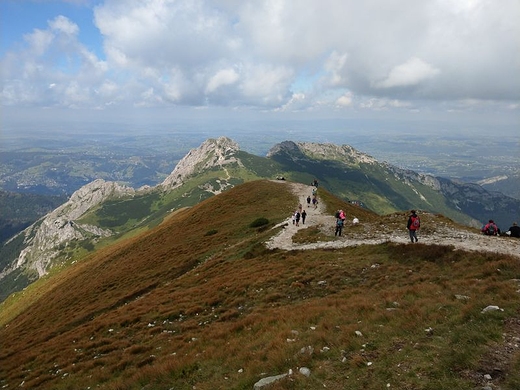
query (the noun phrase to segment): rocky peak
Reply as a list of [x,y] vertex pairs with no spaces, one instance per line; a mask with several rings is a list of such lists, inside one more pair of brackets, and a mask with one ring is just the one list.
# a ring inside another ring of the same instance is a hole
[[44,217],[41,222],[32,225],[20,234],[25,235],[24,242],[26,246],[20,254],[17,261],[11,269],[2,271],[0,278],[18,268],[34,269],[40,277],[45,274],[49,264],[60,254],[60,246],[65,245],[72,240],[83,240],[88,238],[105,237],[113,233],[109,230],[104,230],[96,226],[79,223],[75,221],[91,209],[109,198],[132,195],[136,192],[133,188],[127,187],[114,182],[109,182],[99,179],[84,186],[75,192],[68,201]]
[[234,163],[242,164],[234,155],[239,151],[239,145],[227,137],[220,137],[217,139],[209,139],[202,144],[197,148],[190,150],[186,156],[180,160],[171,174],[165,179],[161,185],[165,189],[172,189],[181,185],[189,177],[208,169],[215,167],[221,167],[227,164]]
[[295,142],[291,141],[284,141],[282,142],[277,144],[272,147],[268,152],[266,156],[268,157],[268,158],[278,154],[286,153],[287,154],[291,154],[300,153],[299,147],[298,146]]
[[276,145],[268,152],[267,157],[272,157],[278,154],[286,154],[299,158],[303,155],[313,159],[322,160],[335,160],[350,164],[366,163],[370,164],[379,163],[375,159],[367,154],[363,153],[348,145],[337,145],[328,143],[324,144],[316,143],[285,141]]

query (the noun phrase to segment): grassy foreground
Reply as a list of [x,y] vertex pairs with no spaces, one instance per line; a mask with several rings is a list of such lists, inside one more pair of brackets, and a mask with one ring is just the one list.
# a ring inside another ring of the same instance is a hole
[[[35,389],[251,389],[261,377],[286,373],[291,369],[295,372],[268,389],[474,389],[485,384],[485,373],[504,389],[520,389],[520,356],[518,347],[510,347],[520,335],[518,295],[519,259],[502,255],[467,253],[443,246],[385,244],[333,250],[289,251],[267,250],[262,243],[277,231],[270,228],[290,215],[298,201],[283,183],[261,181],[244,184],[176,214],[154,230],[100,250],[96,254],[50,278],[44,278],[0,306],[0,387]],[[352,207],[324,193],[323,200],[345,208]],[[307,377],[298,373],[298,367],[308,367],[312,374]],[[251,227],[260,218],[267,218],[268,225]],[[481,313],[489,305],[499,306],[501,310]]]

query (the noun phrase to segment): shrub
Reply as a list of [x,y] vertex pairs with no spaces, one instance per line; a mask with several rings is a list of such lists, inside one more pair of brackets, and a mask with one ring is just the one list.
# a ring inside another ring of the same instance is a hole
[[252,228],[264,226],[268,224],[269,224],[269,220],[267,218],[261,217],[262,218],[258,218],[252,222],[249,226]]
[[216,229],[212,229],[208,231],[205,234],[205,236],[210,236],[216,234],[218,231]]

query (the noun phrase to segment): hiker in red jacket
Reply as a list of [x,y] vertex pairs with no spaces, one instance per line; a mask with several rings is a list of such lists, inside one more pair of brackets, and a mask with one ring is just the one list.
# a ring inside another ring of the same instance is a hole
[[415,210],[411,210],[411,213],[408,220],[407,224],[407,228],[409,231],[409,235],[412,243],[417,242],[418,242],[417,233],[417,231],[420,227],[420,220],[418,216],[417,215]]
[[482,233],[486,235],[495,236],[499,234],[500,232],[499,228],[497,226],[494,222],[493,220],[489,220],[489,222],[481,229]]

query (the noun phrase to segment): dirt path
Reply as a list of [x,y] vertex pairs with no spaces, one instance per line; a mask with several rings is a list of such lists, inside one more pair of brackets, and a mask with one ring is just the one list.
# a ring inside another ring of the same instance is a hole
[[[360,226],[356,227],[356,234],[348,234],[349,215],[347,219],[344,234],[340,237],[334,237],[334,231],[335,217],[326,213],[325,206],[318,201],[318,205],[316,209],[312,205],[308,208],[306,198],[312,194],[312,186],[298,183],[275,181],[281,185],[289,185],[308,214],[304,225],[300,221],[300,226],[292,225],[292,217],[289,211],[288,218],[277,226],[287,225],[280,233],[270,239],[265,245],[271,249],[276,248],[286,250],[303,250],[323,248],[339,248],[362,245],[374,245],[386,242],[405,243],[410,243],[408,232],[405,227],[406,221],[399,221],[386,227],[386,231],[382,232],[381,227],[369,221],[360,221]],[[433,229],[429,229],[427,233],[423,228],[419,234],[419,242],[427,244],[436,244],[451,245],[458,249],[469,251],[483,251],[506,254],[520,257],[520,240],[507,237],[490,237],[465,230],[459,230],[447,224],[440,224]],[[293,243],[292,237],[298,230],[308,228],[316,225],[323,233],[335,238],[331,241],[302,244]],[[294,210],[299,207],[296,203]]]

